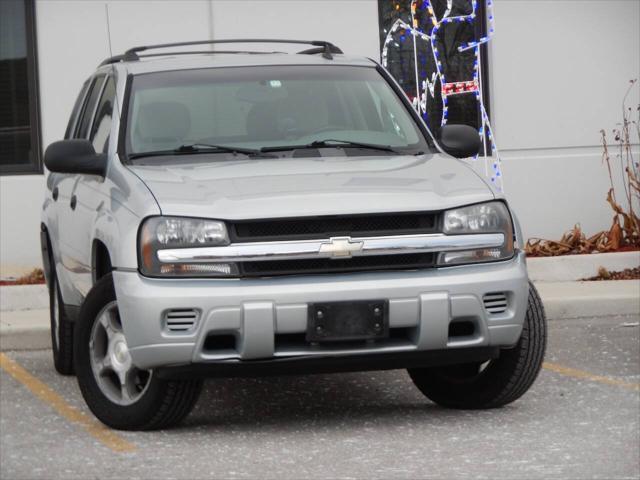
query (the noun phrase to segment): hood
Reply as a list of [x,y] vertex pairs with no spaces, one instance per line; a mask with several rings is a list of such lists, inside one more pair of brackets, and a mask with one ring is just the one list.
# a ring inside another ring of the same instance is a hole
[[327,215],[441,210],[478,202],[492,200],[494,196],[487,184],[469,167],[460,161],[440,154],[418,156],[408,156],[292,158],[219,160],[220,156],[207,158],[201,155],[185,163],[186,157],[176,157],[175,162],[167,166],[165,157],[162,165],[134,165],[130,167],[147,185],[157,200],[163,215],[191,216],[233,220]]

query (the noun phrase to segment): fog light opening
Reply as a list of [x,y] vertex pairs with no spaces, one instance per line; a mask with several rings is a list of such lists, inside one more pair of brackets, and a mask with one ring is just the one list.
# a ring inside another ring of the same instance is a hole
[[232,334],[209,334],[205,340],[204,345],[204,350],[210,352],[216,352],[226,350],[232,350],[237,351],[236,344],[236,336]]
[[449,326],[448,336],[451,338],[469,337],[474,335],[475,331],[475,325],[472,321],[466,320],[464,321],[455,321],[450,323]]

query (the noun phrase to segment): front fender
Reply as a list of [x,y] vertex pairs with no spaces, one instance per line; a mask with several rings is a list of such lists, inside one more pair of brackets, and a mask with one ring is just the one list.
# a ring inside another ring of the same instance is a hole
[[523,236],[521,225],[514,211],[509,206],[509,208],[513,222],[514,227],[515,239],[515,246],[520,249],[524,249],[525,244],[525,240]]
[[111,264],[114,269],[137,269],[138,265],[137,254],[137,236],[140,223],[147,216],[160,214],[160,208],[146,185],[130,170],[119,162],[119,158],[114,158],[104,184],[106,197],[99,207],[93,223],[91,234],[91,241],[98,240],[106,246],[110,256]]

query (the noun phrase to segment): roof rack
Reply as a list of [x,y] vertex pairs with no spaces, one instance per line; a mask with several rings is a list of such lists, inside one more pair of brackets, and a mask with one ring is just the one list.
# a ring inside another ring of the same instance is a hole
[[[228,50],[218,50],[214,51],[208,50],[204,50],[198,51],[194,50],[192,51],[182,51],[163,53],[151,53],[146,55],[138,56],[138,59],[142,58],[166,56],[169,55],[173,56],[176,55],[195,55],[202,54],[206,55],[213,54],[247,54],[251,55],[262,54],[281,54],[287,52],[275,51],[262,51]],[[124,55],[117,55],[106,59],[100,63],[98,67],[115,63],[122,61],[127,61]],[[303,51],[298,53],[304,53]]]
[[[316,47],[297,52],[300,54],[315,54],[322,53],[322,56],[327,59],[333,59],[332,54],[343,54],[342,50],[338,47],[327,41],[317,40],[310,41],[298,40],[272,39],[224,39],[220,40],[213,40],[182,42],[141,46],[132,48],[128,50],[122,55],[117,55],[109,58],[103,61],[99,66],[115,63],[122,61],[136,61],[142,58],[138,53],[154,49],[189,46],[240,43],[296,44],[309,45]],[[231,51],[215,51],[191,51],[164,53],[149,54],[142,57],[180,54],[198,54],[237,53],[277,53],[275,52]]]
[[98,68],[102,66],[120,62],[124,60],[124,55],[115,55],[117,56],[110,57],[106,59],[99,64]]

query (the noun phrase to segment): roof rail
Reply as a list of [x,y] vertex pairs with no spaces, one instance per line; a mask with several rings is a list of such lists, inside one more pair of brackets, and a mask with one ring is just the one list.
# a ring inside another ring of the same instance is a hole
[[[299,44],[310,45],[316,47],[322,47],[323,58],[332,59],[332,53],[343,53],[341,49],[327,41],[317,40],[310,41],[298,40],[272,39],[223,39],[221,40],[214,40],[196,41],[172,43],[142,46],[132,48],[126,51],[123,56],[111,57],[117,61],[135,61],[139,59],[138,53],[153,49],[199,45],[227,44],[234,43],[267,43],[290,44]],[[300,53],[320,53],[320,51],[314,52],[304,51]]]
[[123,54],[117,55],[106,59],[99,64],[99,67],[123,61],[136,61],[147,57],[171,55],[202,54],[255,54],[278,53],[286,53],[275,51],[256,51],[240,50],[218,51],[214,50],[200,51],[183,51],[160,53],[152,53],[144,55],[138,55],[138,52],[148,51],[146,50],[174,47],[197,45],[238,43],[265,43],[298,44],[311,45],[315,48],[306,49],[296,53],[308,55],[322,53],[323,57],[329,59],[333,58],[332,54],[342,54],[343,52],[339,47],[327,41],[316,40],[314,41],[290,40],[268,39],[225,39],[223,40],[212,40],[161,44],[145,46],[135,47],[128,50]]
[[[287,52],[271,51],[261,51],[227,50],[215,50],[217,51],[206,50],[198,51],[195,50],[191,51],[183,51],[164,53],[153,53],[141,56],[138,56],[138,59],[143,58],[164,56],[171,55],[185,55],[208,54],[279,54],[285,53]],[[98,67],[115,63],[125,60],[125,55],[116,55],[116,56],[108,58],[101,62]],[[297,52],[300,53],[307,53],[305,52]]]
[[330,58],[326,56],[327,47],[329,50],[329,54],[333,53],[337,54],[341,54],[343,53],[341,49],[332,44],[327,45],[329,46],[320,46],[303,50],[296,53],[299,54],[306,54],[310,55],[315,54],[322,53],[325,58]]
[[120,62],[124,60],[124,55],[115,55],[117,56],[110,57],[106,59],[99,64],[98,68],[102,66]]

